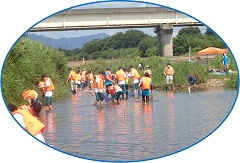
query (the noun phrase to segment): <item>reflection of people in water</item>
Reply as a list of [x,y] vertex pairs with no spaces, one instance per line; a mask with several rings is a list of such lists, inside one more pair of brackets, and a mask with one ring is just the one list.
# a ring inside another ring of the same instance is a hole
[[145,140],[146,142],[151,143],[153,142],[153,121],[152,108],[152,104],[146,104],[148,105],[143,105],[144,113],[144,133],[147,135],[145,136],[149,138]]
[[174,93],[169,91],[168,93],[167,91],[167,110],[168,122],[166,122],[170,124],[169,125],[168,136],[170,140],[174,140],[175,138],[175,113],[174,98]]

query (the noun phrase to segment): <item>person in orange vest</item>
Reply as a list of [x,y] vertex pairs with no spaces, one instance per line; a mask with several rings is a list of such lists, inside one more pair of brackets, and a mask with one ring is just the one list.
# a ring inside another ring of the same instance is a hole
[[30,102],[36,101],[34,102],[39,102],[38,97],[38,93],[34,90],[27,90],[23,92],[22,95],[24,100],[26,101],[30,104],[32,103]]
[[76,92],[76,84],[75,86],[76,75],[75,71],[72,70],[72,68],[69,68],[68,71],[69,71],[69,75],[67,79],[66,83],[70,82],[70,91],[75,94]]
[[108,88],[109,93],[111,94],[113,98],[112,98],[114,103],[119,104],[119,101],[118,101],[121,94],[122,96],[123,92],[120,86],[116,84],[114,85],[111,84]]
[[144,102],[148,102],[150,98],[152,91],[151,92],[152,88],[152,78],[151,80],[150,76],[148,72],[145,72],[144,75],[145,76],[141,78],[139,83],[139,87],[141,87],[142,91],[142,101]]
[[121,88],[123,93],[123,98],[126,98],[126,74],[123,70],[123,68],[121,65],[115,75],[116,81],[117,79],[118,84]]
[[168,62],[166,67],[164,71],[164,75],[166,76],[166,91],[170,90],[169,89],[168,86],[170,85],[171,86],[171,90],[173,90],[173,79],[174,71],[170,63],[171,62]]
[[42,74],[42,76],[41,77],[44,82],[44,93],[46,104],[46,106],[50,109],[48,110],[52,110],[52,102],[53,90],[55,89],[54,85],[52,81],[46,74]]
[[97,104],[100,100],[100,105],[103,105],[103,102],[105,98],[104,97],[104,93],[103,95],[104,89],[104,78],[105,72],[98,72],[100,73],[96,76],[95,77],[93,85],[95,91],[96,101],[95,100],[94,105],[98,105]]
[[31,115],[33,114],[37,114],[38,111],[41,110],[41,106],[39,103],[33,102],[33,104],[29,107],[33,110],[30,112],[34,112],[31,114],[31,113],[27,111],[22,109],[18,109],[16,105],[12,104],[8,104],[8,108],[17,122],[27,131],[32,135],[41,141],[45,143],[45,140],[43,136],[43,133],[45,129],[45,125],[36,118],[35,115]]
[[129,67],[130,73],[130,77],[131,75],[134,91],[134,98],[137,99],[138,95],[139,82],[140,76],[136,69],[135,70],[131,64]]

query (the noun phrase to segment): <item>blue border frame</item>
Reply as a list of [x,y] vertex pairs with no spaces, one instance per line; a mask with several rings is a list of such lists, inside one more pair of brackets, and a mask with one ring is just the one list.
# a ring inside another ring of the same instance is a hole
[[[104,1],[101,1],[91,2],[67,8],[53,14],[39,21],[32,26],[21,35],[15,42],[10,49],[4,61],[2,68],[1,75],[0,73],[1,79],[1,83],[0,81],[2,96],[3,98],[6,106],[7,108],[7,105],[5,101],[4,94],[2,90],[2,74],[6,60],[10,52],[15,45],[21,37],[25,35],[29,30],[42,21],[43,21],[54,15],[66,10],[82,6],[86,6],[86,5],[102,3],[113,2],[132,2],[137,3],[148,4],[162,7],[177,11],[182,13],[200,22],[208,28],[212,30],[225,44],[228,48],[233,57],[236,64],[237,65],[236,59],[235,58],[232,53],[230,49],[227,45],[217,33],[209,27],[199,20],[183,12],[176,9],[158,4],[148,2],[131,0],[108,0]],[[183,149],[167,155],[161,156],[155,158],[151,158],[143,160],[133,161],[126,161],[129,162],[134,162],[147,161],[161,158],[165,157],[178,153],[187,149],[197,144],[208,137],[209,136],[218,129],[227,118],[230,114],[234,107],[237,99],[238,98],[239,88],[239,84],[237,93],[236,98],[232,107],[228,114],[218,126],[211,132],[203,138],[197,142]],[[88,160],[106,162],[114,162],[112,161],[108,161],[91,159],[82,157],[65,152],[57,149],[49,145],[42,142],[27,132],[30,135],[40,142],[44,144],[53,149],[65,154],[80,158]],[[16,120],[13,116],[10,111],[9,112],[16,122],[25,130]],[[116,162],[127,162],[125,161],[113,161]],[[236,66],[237,68],[238,73],[239,71],[238,66]],[[238,74],[238,82],[239,80],[239,72]]]

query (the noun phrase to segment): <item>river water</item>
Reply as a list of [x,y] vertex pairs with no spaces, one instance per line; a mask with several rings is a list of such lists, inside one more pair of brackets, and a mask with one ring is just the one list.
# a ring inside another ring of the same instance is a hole
[[93,105],[95,98],[89,91],[80,91],[75,94],[71,94],[67,97],[54,101],[52,111],[41,110],[40,120],[46,125],[46,129],[44,133],[46,144],[55,149],[60,151],[77,157],[101,161],[132,161],[147,160],[162,157],[173,154],[189,147],[199,142],[220,126],[220,125],[227,117],[235,103],[238,92],[234,90],[218,88],[214,89],[187,91],[176,91],[170,92],[154,91],[153,99],[150,103],[145,105],[140,100],[134,100],[132,96],[127,100],[121,100],[119,105],[113,104],[112,101],[105,102],[103,107]]

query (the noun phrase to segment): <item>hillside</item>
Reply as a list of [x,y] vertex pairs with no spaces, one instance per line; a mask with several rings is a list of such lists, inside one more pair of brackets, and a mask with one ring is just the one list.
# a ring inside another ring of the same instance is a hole
[[109,37],[110,36],[104,33],[99,33],[99,34],[84,36],[81,37],[67,38],[54,39],[41,35],[32,34],[28,34],[27,36],[29,39],[37,41],[46,45],[50,47],[56,48],[60,48],[67,50],[72,50],[78,48],[82,48],[84,44],[95,39],[103,39],[107,37]]

